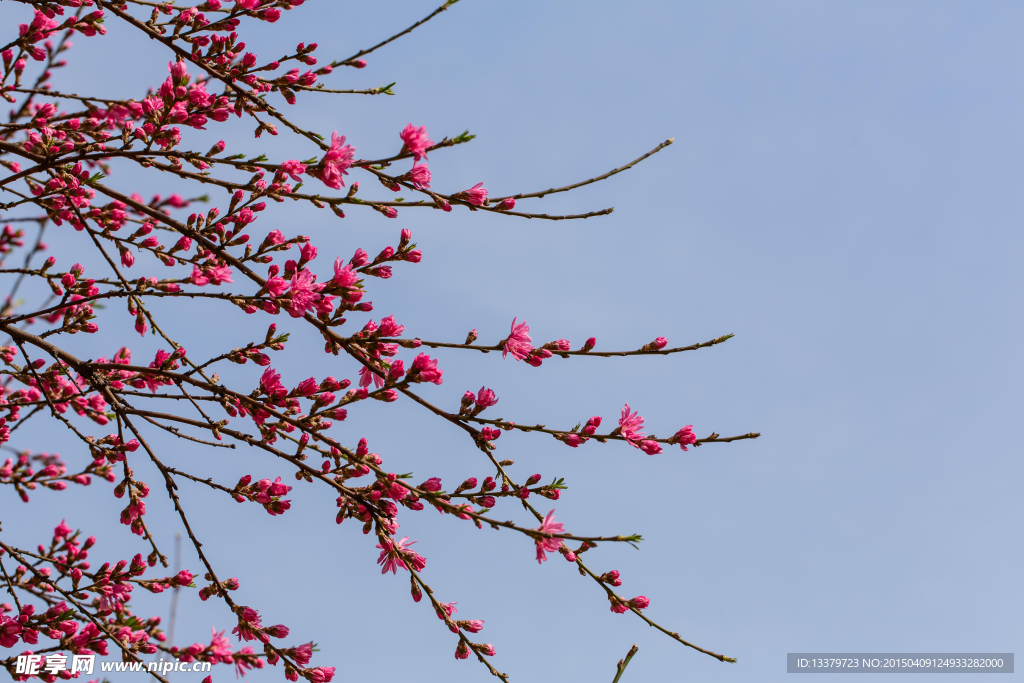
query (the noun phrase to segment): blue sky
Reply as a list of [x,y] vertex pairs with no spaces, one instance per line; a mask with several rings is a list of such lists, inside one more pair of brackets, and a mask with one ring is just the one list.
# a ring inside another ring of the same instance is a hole
[[[571,426],[593,414],[611,420],[627,400],[659,435],[692,423],[699,435],[762,432],[759,440],[647,456],[623,445],[591,443],[575,450],[536,435],[505,434],[497,445],[519,476],[565,477],[569,488],[554,506],[567,529],[580,534],[643,533],[641,550],[603,546],[588,559],[594,570],[621,570],[624,594],[650,596],[649,615],[694,643],[740,659],[725,665],[671,641],[630,615],[612,615],[600,590],[558,558],[538,567],[529,541],[506,532],[478,531],[426,513],[405,516],[402,529],[429,560],[425,579],[465,617],[487,620],[482,636],[499,650],[493,664],[516,680],[612,680],[615,663],[635,641],[640,648],[623,681],[782,681],[787,652],[1011,652],[1022,649],[1021,449],[1015,427],[1022,408],[1022,132],[1021,5],[1007,2],[854,2],[464,2],[370,60],[367,69],[335,72],[328,87],[370,87],[397,80],[397,97],[320,96],[293,107],[295,120],[324,134],[337,129],[367,157],[395,153],[404,124],[426,125],[435,139],[468,129],[479,137],[467,146],[430,155],[435,187],[453,192],[481,181],[496,195],[544,189],[604,173],[674,136],[674,146],[609,181],[519,207],[566,213],[615,206],[611,217],[557,223],[410,209],[391,222],[368,210],[339,221],[325,212],[275,207],[257,225],[311,236],[323,254],[375,253],[409,227],[425,258],[371,289],[375,317],[392,313],[417,337],[458,341],[473,327],[489,342],[503,338],[514,315],[529,322],[535,340],[597,338],[601,349],[633,349],[660,335],[679,346],[735,333],[724,346],[662,358],[552,360],[538,370],[497,356],[439,353],[446,382],[423,393],[437,404],[454,407],[463,391],[487,384],[501,397],[495,415],[523,423]],[[489,680],[483,666],[453,660],[454,639],[426,606],[411,603],[406,577],[380,576],[372,543],[354,524],[334,525],[334,498],[309,486],[293,490],[294,509],[280,518],[183,486],[184,501],[218,568],[243,580],[238,599],[323,649],[313,662],[338,666],[343,679]],[[490,474],[469,441],[407,401],[355,409],[336,435],[353,443],[364,435],[394,470],[453,481]],[[260,56],[282,54],[300,41],[318,42],[321,62],[350,55],[430,12],[432,2],[365,4],[309,2],[248,42]],[[71,56],[84,61],[54,79],[58,89],[136,97],[166,76],[159,47],[113,29],[106,40],[79,38]],[[4,533],[31,544],[63,518],[101,537],[98,555],[140,551],[125,527],[108,528],[120,507],[112,495],[44,494],[25,508],[6,492]],[[249,320],[228,324],[205,308],[167,306],[168,326],[193,347],[216,353],[246,343]],[[180,463],[232,485],[240,474],[292,475],[262,455],[215,452],[160,441]],[[322,354],[322,342],[302,331],[278,367],[293,384],[311,374],[355,377],[355,365]],[[176,642],[186,645],[232,624],[224,609],[183,596]],[[155,485],[149,516],[170,549],[175,522]],[[279,159],[313,157],[311,146],[283,137],[258,141]],[[83,459],[71,440],[37,427],[32,444]],[[116,338],[73,339],[84,358],[111,352]],[[113,174],[114,186],[155,192],[154,178]],[[59,258],[75,259],[77,235],[50,237]],[[228,151],[257,149],[246,129]],[[0,16],[21,19],[27,8],[4,2]],[[166,615],[167,597],[139,602]],[[521,510],[497,511],[528,523]],[[273,669],[249,680],[277,680]],[[249,365],[236,376],[254,383]]]

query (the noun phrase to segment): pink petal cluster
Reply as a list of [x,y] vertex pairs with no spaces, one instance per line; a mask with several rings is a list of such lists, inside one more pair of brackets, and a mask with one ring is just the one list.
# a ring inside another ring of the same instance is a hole
[[623,409],[618,423],[621,435],[623,437],[634,446],[644,437],[642,430],[644,422],[644,418],[639,415],[638,411],[631,412],[630,406],[627,402]]
[[426,158],[426,152],[433,144],[429,137],[425,126],[416,127],[411,122],[401,131],[400,136],[404,144],[403,149],[403,153],[411,153],[417,162],[422,158]]
[[376,547],[381,550],[377,563],[382,566],[382,575],[390,571],[395,575],[399,569],[408,570],[407,564],[418,572],[422,571],[426,563],[426,559],[408,548],[417,541],[409,541],[407,536],[399,540],[383,539]]
[[476,206],[483,206],[486,201],[488,193],[487,189],[483,187],[483,183],[479,182],[468,190],[463,191],[457,194],[456,196],[463,199],[470,204]]
[[510,352],[516,360],[522,360],[528,357],[533,348],[531,342],[533,341],[529,335],[530,329],[526,322],[516,325],[517,317],[515,317],[512,323],[510,334],[504,343],[503,354],[504,359]]
[[[536,558],[539,564],[547,560],[546,552],[558,552],[562,544],[562,540],[558,538],[535,538],[536,552]],[[561,534],[565,533],[564,526],[562,523],[554,521],[554,510],[552,509],[546,516],[541,524],[536,530],[542,533],[554,533]]]
[[338,136],[336,130],[332,135],[330,150],[324,156],[322,162],[321,180],[326,185],[334,189],[339,189],[344,186],[343,175],[347,175],[347,169],[351,167],[354,158],[355,148],[345,144],[346,136]]
[[679,445],[682,450],[688,451],[687,446],[695,444],[697,442],[697,438],[693,430],[692,425],[687,425],[678,431],[672,438],[673,441]]

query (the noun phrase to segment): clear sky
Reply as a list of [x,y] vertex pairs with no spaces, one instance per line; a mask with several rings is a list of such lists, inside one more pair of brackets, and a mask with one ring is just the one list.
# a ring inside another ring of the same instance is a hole
[[[397,152],[404,124],[426,125],[435,140],[468,129],[479,136],[470,145],[430,155],[435,187],[451,192],[481,181],[496,195],[544,189],[600,174],[674,136],[675,144],[627,173],[572,193],[519,204],[522,208],[569,213],[615,206],[613,216],[558,223],[409,209],[390,221],[368,210],[339,221],[328,213],[275,207],[256,225],[311,236],[323,254],[375,253],[409,227],[425,258],[371,289],[375,317],[391,313],[423,339],[459,341],[474,327],[491,343],[505,337],[514,315],[529,322],[535,340],[597,338],[601,349],[631,349],[664,335],[674,347],[735,333],[726,345],[664,358],[551,360],[538,370],[492,355],[440,354],[445,383],[422,394],[452,409],[463,392],[487,384],[501,397],[494,413],[512,421],[569,427],[595,414],[612,420],[627,400],[660,436],[692,423],[700,436],[760,431],[761,439],[647,456],[622,444],[588,444],[575,451],[547,437],[506,433],[497,444],[518,475],[564,476],[569,488],[552,508],[572,533],[642,533],[641,551],[604,545],[587,558],[594,570],[621,570],[624,594],[650,597],[649,615],[694,643],[739,659],[726,665],[673,642],[630,615],[612,615],[602,592],[558,557],[539,567],[529,541],[507,532],[479,531],[435,515],[404,513],[402,530],[428,559],[425,579],[465,617],[487,620],[482,635],[498,649],[493,664],[519,681],[612,680],[615,663],[635,641],[640,648],[623,681],[782,681],[787,652],[1022,652],[1022,415],[1022,236],[1022,5],[1011,2],[494,2],[466,0],[370,60],[367,69],[336,71],[327,87],[362,88],[397,81],[395,97],[322,96],[300,100],[293,117],[314,131],[344,133],[366,158]],[[291,642],[318,642],[314,664],[339,666],[340,680],[490,681],[483,666],[453,659],[455,641],[426,605],[410,601],[407,577],[380,576],[372,541],[353,523],[335,526],[333,497],[313,487],[297,487],[292,510],[278,518],[183,485],[183,497],[217,567],[244,580],[237,600],[292,628]],[[467,438],[406,401],[355,408],[335,436],[351,444],[364,435],[393,470],[457,481],[490,473]],[[249,44],[262,58],[284,53],[300,41],[318,42],[321,62],[350,55],[428,14],[433,2],[348,3],[310,0]],[[114,29],[106,40],[78,38],[70,58],[86,60],[54,80],[57,89],[137,97],[167,76],[160,48]],[[4,491],[4,534],[31,545],[63,518],[102,539],[94,555],[114,560],[143,549],[125,528],[110,524],[121,505],[112,495],[69,491],[23,506]],[[218,353],[249,341],[245,328],[200,307],[167,307],[168,325],[192,347]],[[232,486],[240,474],[292,477],[260,453],[216,452],[161,441],[180,462]],[[322,342],[305,331],[276,366],[292,384],[311,374],[355,378],[356,366],[322,353]],[[223,606],[182,597],[176,644],[208,640],[210,628],[234,625]],[[168,550],[176,527],[155,475],[139,465],[153,489],[148,517]],[[85,454],[62,435],[36,429],[32,445],[84,463]],[[314,156],[313,147],[283,136],[259,141],[279,160]],[[84,358],[114,351],[117,338],[75,339]],[[156,191],[155,179],[113,174],[115,187]],[[60,259],[75,259],[76,238],[50,238]],[[0,12],[9,28],[29,10],[5,1]],[[228,151],[257,149],[247,129]],[[166,615],[167,595],[138,602]],[[495,513],[529,524],[522,511],[509,506]],[[255,682],[281,679],[274,669],[248,677]],[[186,551],[182,566],[198,572],[199,562]],[[136,345],[147,360],[154,348],[148,339]],[[387,192],[358,177],[374,197]],[[255,385],[250,365],[238,376]]]

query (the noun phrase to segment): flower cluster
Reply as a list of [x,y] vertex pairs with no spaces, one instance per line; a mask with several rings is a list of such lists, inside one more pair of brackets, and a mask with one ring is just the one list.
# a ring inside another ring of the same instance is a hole
[[[301,234],[280,207],[294,201],[345,219],[347,210],[393,219],[417,211],[490,212],[508,219],[566,220],[605,215],[610,209],[570,215],[527,212],[528,201],[578,186],[495,197],[480,181],[467,189],[430,170],[428,157],[473,140],[468,132],[435,140],[424,125],[407,124],[376,159],[356,155],[375,146],[352,131],[307,131],[283,112],[327,94],[393,95],[392,85],[339,91],[324,84],[343,67],[366,68],[368,55],[392,41],[331,62],[318,58],[318,43],[304,41],[274,60],[261,59],[246,37],[256,21],[278,32],[282,18],[303,0],[212,0],[182,5],[129,0],[37,2],[1,53],[0,93],[14,108],[0,131],[0,183],[11,201],[0,206],[0,275],[11,282],[0,315],[0,442],[9,452],[0,468],[0,484],[27,503],[39,492],[77,490],[116,498],[119,515],[107,533],[127,532],[146,549],[130,558],[93,567],[89,556],[97,542],[61,521],[45,544],[16,547],[17,518],[0,535],[0,586],[15,602],[0,604],[0,646],[17,653],[111,654],[130,662],[155,654],[234,667],[237,674],[274,666],[290,681],[330,682],[336,668],[313,661],[315,650],[306,626],[268,625],[237,577],[222,578],[202,547],[223,530],[192,516],[182,487],[197,487],[265,511],[254,524],[281,523],[277,517],[309,501],[284,480],[318,486],[336,500],[335,523],[351,520],[375,543],[381,574],[407,572],[413,602],[427,602],[456,638],[455,659],[477,658],[494,675],[495,646],[468,640],[485,626],[481,619],[455,619],[456,601],[444,602],[430,585],[424,548],[398,532],[410,514],[436,520],[435,510],[461,530],[503,529],[542,565],[555,552],[592,580],[617,614],[647,609],[647,597],[624,598],[612,590],[623,583],[618,571],[592,571],[588,565],[602,543],[640,543],[640,535],[579,535],[534,504],[560,500],[568,487],[563,476],[546,479],[503,456],[524,432],[547,434],[575,449],[591,441],[631,446],[653,456],[666,445],[692,446],[754,438],[757,434],[699,437],[688,424],[666,439],[645,433],[644,418],[626,403],[613,429],[600,431],[605,418],[597,415],[574,427],[525,424],[497,417],[500,386],[465,391],[455,407],[438,398],[457,352],[497,352],[534,368],[569,357],[664,355],[718,345],[730,337],[672,349],[664,336],[628,351],[599,351],[594,336],[575,348],[565,337],[534,345],[529,325],[516,315],[505,338],[488,345],[474,328],[462,344],[422,339],[407,332],[406,300],[387,293],[394,311],[375,312],[370,295],[398,285],[425,256],[405,227],[394,242],[328,251],[318,235]],[[480,464],[447,491],[428,457],[417,474],[393,472],[364,436],[370,400],[421,410],[464,433]],[[124,84],[122,100],[76,94],[50,81],[66,64],[73,34],[102,39],[111,21],[150,39],[169,54],[154,66],[158,80]],[[131,610],[134,589],[180,593],[223,604],[224,628],[213,628],[209,642],[170,646],[159,617],[141,618]],[[228,141],[202,142],[230,120],[254,126],[253,136],[288,136],[295,146],[282,155],[230,153]],[[234,485],[187,470],[181,449],[246,455],[245,474]],[[146,524],[160,507],[177,516],[153,526],[184,528],[201,570],[170,570],[163,539]],[[62,455],[26,447],[28,420],[66,431],[81,446]],[[164,315],[169,306],[217,306],[218,313],[193,324],[175,325]],[[148,196],[122,188],[141,175],[165,178],[170,190]],[[202,354],[195,350],[212,323],[231,340],[220,353]],[[97,335],[108,355],[84,358],[78,334]],[[296,376],[288,359],[297,352],[319,361],[315,369]],[[44,239],[59,242],[76,257],[59,263]],[[176,440],[179,450],[165,449],[157,435]],[[19,681],[12,655],[0,662]],[[582,184],[597,181],[634,166],[635,161]],[[501,412],[523,410],[506,396]],[[217,191],[192,195],[182,183]],[[365,541],[361,551],[369,562],[376,551]],[[149,509],[151,494],[168,500]]]

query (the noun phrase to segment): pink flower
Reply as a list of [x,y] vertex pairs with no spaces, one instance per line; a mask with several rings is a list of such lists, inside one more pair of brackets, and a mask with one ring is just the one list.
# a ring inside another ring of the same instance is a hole
[[243,607],[239,617],[238,625],[232,629],[232,633],[236,635],[239,641],[261,640],[263,642],[267,642],[267,638],[260,630],[262,625],[260,616],[257,610],[247,607]]
[[302,667],[306,666],[310,660],[312,655],[312,649],[313,643],[307,643],[291,648],[290,653],[298,665]]
[[358,280],[358,275],[355,271],[351,263],[342,265],[342,261],[340,257],[336,259],[334,266],[334,277],[332,281],[335,285],[349,288],[354,287]]
[[477,633],[481,631],[484,624],[484,620],[460,620],[456,624],[461,628],[472,633]]
[[409,565],[417,572],[422,571],[426,563],[426,559],[407,548],[418,541],[409,541],[408,537],[404,537],[396,541],[382,539],[382,543],[375,546],[382,550],[377,562],[382,568],[382,575],[390,570],[395,575],[399,568],[407,570]]
[[322,160],[323,168],[321,175],[321,179],[324,184],[334,189],[339,189],[344,186],[343,175],[347,175],[347,170],[352,164],[354,158],[355,148],[345,144],[346,137],[337,135],[336,130],[332,135],[331,147]]
[[319,387],[314,377],[311,377],[299,383],[296,387],[295,392],[304,397],[309,397],[318,392]]
[[415,127],[410,123],[401,131],[400,136],[404,143],[403,149],[403,153],[411,153],[417,163],[421,158],[426,158],[426,152],[433,144],[429,137],[425,126]]
[[7,648],[12,648],[17,644],[22,627],[18,619],[9,617],[5,615],[0,615],[0,646]]
[[280,166],[280,172],[297,182],[301,181],[301,174],[306,171],[306,165],[296,160],[284,161]]
[[276,638],[285,638],[289,633],[289,628],[281,624],[270,626],[265,628],[264,631],[266,634]]
[[637,412],[630,412],[630,407],[627,402],[622,410],[619,425],[621,435],[628,441],[635,446],[635,442],[640,441],[644,435],[641,430],[643,426],[644,420]]
[[481,387],[475,399],[476,406],[483,408],[493,406],[497,403],[499,399],[496,396],[494,391],[485,387]]
[[366,387],[373,383],[377,389],[384,386],[384,378],[379,375],[364,365],[359,372],[360,379],[359,384],[360,387]]
[[468,190],[458,193],[456,196],[465,200],[470,204],[477,206],[481,206],[484,204],[488,194],[488,190],[483,187],[483,182],[478,183]]
[[302,317],[307,309],[314,308],[321,297],[319,293],[323,288],[324,284],[315,284],[316,277],[308,269],[304,269],[293,275],[290,285],[291,303],[289,314],[294,318]]
[[378,331],[379,336],[387,338],[396,337],[402,334],[406,327],[397,323],[393,315],[382,318]]
[[282,295],[288,289],[288,281],[280,277],[275,276],[267,279],[266,286],[269,293],[272,297],[277,297]]
[[650,604],[650,600],[644,596],[638,596],[628,601],[629,605],[634,608],[640,610],[647,608]]
[[503,359],[510,352],[516,360],[521,360],[525,359],[533,348],[531,344],[532,339],[529,335],[529,326],[525,323],[516,324],[517,316],[513,321],[509,337],[505,341],[503,351]]
[[470,651],[468,646],[466,645],[465,641],[460,640],[457,646],[455,654],[455,659],[468,659]]
[[497,206],[498,210],[506,211],[513,210],[516,204],[515,199],[511,197],[507,197],[500,202]]
[[616,596],[609,594],[610,610],[614,613],[621,614],[628,611],[628,605]]
[[335,667],[318,667],[308,671],[313,682],[314,683],[330,683],[335,674]]
[[638,447],[644,452],[649,455],[657,454],[663,452],[660,444],[652,440],[644,440],[639,443]]
[[443,371],[437,368],[438,359],[431,359],[429,355],[425,353],[421,353],[415,358],[408,375],[409,379],[414,382],[431,382],[439,385],[443,382],[442,377]]
[[692,429],[692,425],[687,425],[678,431],[672,438],[673,442],[678,443],[683,451],[688,451],[687,445],[696,444],[697,438]]
[[[539,564],[547,560],[546,552],[557,552],[562,544],[562,540],[557,538],[535,538],[536,550],[536,557]],[[565,533],[564,526],[562,523],[554,521],[554,510],[551,510],[547,515],[541,525],[536,530],[542,533]]]
[[412,183],[416,188],[423,189],[430,188],[431,174],[426,164],[420,165],[414,165],[410,171],[405,175]]
[[442,488],[441,480],[437,477],[433,477],[420,484],[419,488],[424,491],[433,492],[439,492]]
[[319,250],[307,241],[302,246],[300,250],[301,257],[303,261],[310,261],[315,259]]
[[288,392],[281,383],[280,374],[268,366],[261,377],[260,383],[264,392],[273,397],[284,397]]

